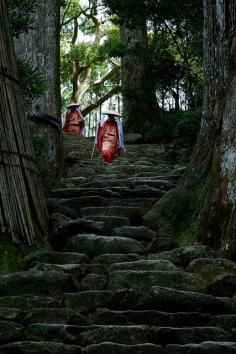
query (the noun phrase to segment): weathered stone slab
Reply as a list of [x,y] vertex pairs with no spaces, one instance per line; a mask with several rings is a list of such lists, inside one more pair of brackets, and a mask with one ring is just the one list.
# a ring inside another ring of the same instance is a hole
[[62,343],[50,342],[43,341],[41,342],[27,341],[23,341],[21,342],[17,342],[11,343],[1,346],[0,347],[0,351],[7,354],[19,353],[20,354],[74,354],[82,354],[81,349],[79,346],[73,345],[67,345]]
[[67,324],[80,326],[84,326],[88,324],[88,322],[84,316],[75,310],[67,308],[40,308],[36,309],[33,309],[29,310],[25,316],[24,321],[26,323],[32,323],[59,324]]
[[63,265],[70,264],[80,264],[87,263],[89,262],[89,258],[84,254],[73,252],[38,252],[38,253],[31,255],[25,257],[22,262],[21,266],[23,270],[26,270],[36,263],[44,263],[59,264]]
[[148,344],[131,345],[127,345],[108,342],[104,342],[106,343],[102,343],[88,346],[83,349],[83,354],[137,354],[166,354],[163,348],[157,345],[146,343]]
[[143,245],[139,242],[135,240],[127,238],[123,238],[114,236],[101,236],[93,234],[79,234],[81,235],[76,235],[69,238],[61,245],[62,251],[75,251],[88,254],[87,255],[91,258],[104,254],[110,253],[111,254],[122,253],[126,254],[131,253],[144,253],[145,249]]
[[56,298],[60,298],[66,289],[74,290],[74,286],[72,280],[68,275],[63,272],[53,271],[46,272],[40,271],[27,271],[23,272],[14,273],[0,277],[0,296],[8,296],[26,294],[52,296]]
[[133,253],[129,253],[127,254],[107,254],[101,255],[93,259],[93,263],[100,263],[104,265],[108,266],[115,263],[128,262],[133,262],[138,261],[142,259],[142,256]]
[[83,291],[85,292],[75,293],[65,293],[63,299],[66,308],[70,308],[86,314],[86,313],[90,313],[94,311],[97,307],[105,307],[110,305],[113,299],[114,295],[114,293],[110,291]]
[[118,271],[128,270],[137,271],[178,271],[179,269],[169,261],[167,260],[141,260],[139,261],[128,262],[116,263],[112,264],[109,268],[109,272]]
[[54,324],[41,323],[37,323],[28,326],[25,332],[25,336],[26,340],[42,342],[45,338],[49,341],[62,342],[68,342],[72,343],[76,341],[80,338],[81,328],[81,327],[76,326],[72,325]]
[[24,327],[20,324],[8,321],[0,321],[0,343],[8,342],[11,341],[15,341],[21,339],[23,335],[24,331]]
[[195,292],[175,290],[174,289],[156,286],[154,286],[143,294],[139,299],[137,303],[137,308],[148,309],[158,309],[162,310],[164,307],[166,311],[190,311],[220,314],[236,314],[236,305],[234,301],[230,298],[222,298],[204,294],[200,294]]
[[204,277],[207,281],[211,282],[212,281],[219,275],[227,274],[229,273],[236,274],[236,263],[232,261],[222,258],[199,258],[197,259],[196,259],[191,262],[186,270],[192,272],[199,274]]
[[168,354],[235,354],[236,352],[236,343],[234,342],[220,342],[208,341],[210,342],[206,342],[198,344],[176,345],[168,345],[166,348]]
[[59,301],[52,297],[42,296],[27,294],[25,295],[24,295],[0,297],[0,308],[5,308],[7,307],[12,308],[16,308],[24,310],[43,307],[45,308],[58,307],[59,305]]
[[195,274],[191,273],[187,273],[176,271],[149,271],[121,270],[119,271],[114,271],[109,274],[108,289],[114,290],[126,288],[149,289],[154,286],[159,286],[168,287],[179,290],[192,291],[204,292],[206,286],[204,281],[200,277]]
[[187,267],[189,263],[195,259],[200,258],[213,258],[215,257],[215,253],[213,249],[207,246],[185,246],[187,247],[182,247],[174,249],[170,251],[167,251],[155,254],[148,255],[148,259],[168,259],[172,262],[178,266],[180,266]]
[[144,226],[132,227],[122,226],[124,227],[116,228],[113,230],[113,234],[116,236],[123,237],[127,237],[135,239],[139,241],[151,242],[157,235],[155,232],[148,228]]

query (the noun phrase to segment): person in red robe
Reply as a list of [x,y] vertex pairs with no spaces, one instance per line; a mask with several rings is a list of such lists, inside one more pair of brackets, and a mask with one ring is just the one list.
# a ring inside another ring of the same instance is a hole
[[119,113],[111,110],[109,110],[103,113],[108,116],[103,122],[99,124],[97,134],[96,145],[101,154],[102,158],[108,163],[112,163],[115,155],[119,154],[123,147],[123,136],[122,127],[119,119],[120,115]]
[[79,107],[81,106],[77,103],[71,103],[67,108],[67,110],[63,131],[69,134],[75,135],[78,136],[83,135],[83,132],[85,127],[85,123],[81,112]]

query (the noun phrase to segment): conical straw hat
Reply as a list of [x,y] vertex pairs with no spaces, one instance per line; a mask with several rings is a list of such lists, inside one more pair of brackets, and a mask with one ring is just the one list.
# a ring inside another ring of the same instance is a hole
[[118,112],[114,110],[107,110],[103,112],[103,114],[108,115],[112,115],[121,117],[121,114]]
[[73,102],[71,103],[67,106],[67,108],[75,106],[80,106],[80,104],[78,103]]

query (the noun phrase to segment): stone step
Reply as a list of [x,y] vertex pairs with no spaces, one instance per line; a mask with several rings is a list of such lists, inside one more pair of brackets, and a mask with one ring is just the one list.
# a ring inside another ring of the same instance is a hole
[[83,232],[88,233],[95,233],[99,235],[107,235],[111,232],[111,228],[109,228],[107,224],[103,221],[93,220],[77,219],[75,220],[71,220],[63,222],[56,223],[54,222],[53,230],[50,234],[50,241],[53,245],[53,243],[59,243],[61,239],[62,240],[69,237]]
[[142,259],[143,257],[140,255],[132,253],[128,254],[106,254],[95,257],[92,261],[93,263],[97,263],[102,264],[106,266],[108,266],[115,263],[132,262],[138,261]]
[[129,325],[131,326],[123,325],[95,325],[84,328],[86,329],[80,334],[80,342],[83,346],[91,344],[98,344],[104,342],[113,342],[121,344],[126,344],[130,345],[148,343],[159,344],[163,345],[175,343],[183,344],[192,343],[199,343],[210,340],[215,341],[228,341],[232,340],[227,332],[220,328],[214,327],[183,327],[179,328],[169,327],[159,327],[143,325]]
[[59,199],[53,198],[47,200],[48,204],[49,212],[52,213],[59,212],[63,213],[65,209],[66,210],[71,210],[72,216],[79,216],[81,209],[88,207],[95,207],[93,208],[102,207],[109,207],[116,206],[123,207],[121,206],[128,207],[139,207],[143,214],[144,214],[150,209],[157,200],[158,199],[152,198],[134,198],[130,199],[128,198],[124,199],[118,198],[111,198],[109,199],[102,197],[94,195],[95,196],[90,196],[82,197],[67,199]]
[[66,293],[64,294],[62,303],[64,307],[71,309],[76,310],[82,313],[83,314],[88,314],[93,312],[99,307],[104,307],[111,306],[114,298],[114,293],[111,291],[91,290],[93,291],[85,291],[78,293]]
[[109,254],[124,253],[122,254],[135,253],[142,254],[146,252],[143,244],[133,239],[123,237],[111,236],[101,236],[93,234],[78,234],[67,239],[59,245],[60,250],[68,252],[77,252],[85,253],[91,258],[93,258],[103,254]]
[[0,307],[0,321],[4,321],[17,322],[17,323],[22,322],[25,316],[25,312],[23,310],[19,309],[12,307],[14,308],[8,307]]
[[152,271],[130,270],[119,270],[109,273],[108,285],[108,289],[113,290],[123,289],[127,288],[136,289],[149,289],[154,286],[168,287],[179,290],[200,292],[205,292],[206,284],[204,280],[199,276],[193,273],[188,273],[180,271]]
[[28,341],[42,342],[46,337],[48,341],[62,342],[65,343],[76,344],[81,343],[80,336],[81,332],[82,332],[84,327],[81,327],[73,325],[56,324],[40,323],[35,323],[28,326],[25,331],[24,335],[24,339]]
[[40,307],[48,308],[52,308],[59,307],[60,304],[58,300],[53,297],[41,296],[29,294],[25,294],[27,295],[19,295],[13,296],[13,295],[2,297],[0,297],[0,308],[9,308],[14,309],[29,310],[33,308],[42,308]]
[[113,235],[121,237],[127,237],[135,239],[139,241],[151,242],[151,241],[157,237],[157,233],[148,228],[144,226],[133,227],[131,226],[121,226],[123,227],[115,228],[114,229],[112,233]]
[[111,310],[104,308],[99,308],[89,316],[89,320],[92,324],[103,325],[146,325],[162,327],[216,327],[221,328],[233,334],[236,322],[236,315],[218,315],[216,316],[205,313],[195,312],[175,312],[175,313],[151,310],[144,310],[140,311],[130,310],[123,311]]
[[88,263],[89,259],[87,255],[81,253],[71,252],[57,252],[53,251],[49,252],[45,251],[40,251],[42,252],[38,252],[35,254],[31,254],[23,259],[21,265],[22,270],[26,270],[33,266],[34,264],[39,262],[42,263],[48,263],[60,265],[77,264],[81,264]]
[[167,345],[166,350],[167,354],[235,354],[236,352],[236,342],[222,342],[208,341],[198,344],[176,345]]
[[7,296],[29,294],[38,295],[49,296],[57,298],[61,298],[65,290],[75,291],[76,290],[73,282],[69,275],[65,274],[64,272],[54,271],[26,271],[22,272],[19,272],[6,275],[0,277],[0,296],[2,297]]
[[24,334],[24,326],[18,323],[7,321],[0,320],[0,343],[7,343],[7,342],[20,340]]
[[107,188],[116,187],[136,188],[140,186],[144,185],[158,189],[162,189],[166,191],[167,191],[175,187],[176,186],[172,183],[168,181],[162,180],[148,180],[150,179],[135,180],[123,179],[125,180],[118,179],[120,180],[108,180],[104,183],[104,180],[95,181],[89,182],[83,183],[85,182],[79,183],[78,183],[74,181],[68,180],[68,182],[64,182],[65,186],[70,188],[74,186],[75,187],[96,188],[100,188],[104,187],[104,184]]
[[169,261],[167,260],[153,260],[155,261],[149,260],[141,260],[139,261],[126,262],[118,263],[114,263],[108,268],[109,272],[120,271],[130,271],[128,270],[135,271],[176,271],[180,270]]
[[[207,313],[218,314],[236,314],[236,303],[234,299],[228,298],[224,298],[216,297],[209,295],[197,293],[198,292],[182,291],[158,286],[154,286],[147,291],[140,297],[136,294],[132,294],[138,298],[137,305],[136,309],[151,309],[162,310],[163,308],[167,311],[189,311],[194,312],[194,311]],[[129,304],[130,300],[128,296],[126,302]],[[119,295],[119,298],[123,296],[122,291]]]
[[156,254],[150,254],[147,258],[152,260],[157,259],[167,259],[171,261],[173,263],[178,266],[186,267],[190,264],[189,263],[196,259],[201,258],[213,258],[217,257],[215,251],[211,248],[207,246],[184,246],[186,247],[181,247],[174,249],[170,251],[161,252]]
[[61,354],[82,354],[81,347],[80,347],[76,345],[69,345],[61,343],[44,341],[39,342],[33,341],[18,341],[20,342],[16,342],[10,343],[0,346],[0,352],[6,354]]
[[65,199],[70,198],[75,198],[85,196],[91,196],[95,195],[107,198],[113,198],[121,196],[123,198],[153,198],[157,199],[162,197],[166,193],[162,190],[144,185],[139,186],[141,187],[131,189],[127,188],[119,187],[115,186],[115,187],[108,188],[104,186],[104,188],[87,188],[83,187],[77,188],[62,188],[54,190],[51,195],[52,197]]
[[136,354],[167,354],[163,348],[161,346],[148,343],[144,344],[132,345],[128,345],[113,343],[109,341],[110,342],[106,342],[98,344],[88,346],[84,348],[83,349],[83,354]]
[[[200,327],[207,326],[214,326],[214,321],[215,317],[205,313],[193,312],[181,312],[171,313],[159,311],[151,310],[136,311],[132,310],[120,311],[115,310],[111,310],[104,308],[98,308],[94,313],[89,316],[89,320],[94,324],[103,325],[146,325],[162,327],[191,327],[196,326]],[[218,325],[223,322],[217,321],[217,327],[226,328],[228,331],[231,328]]]
[[22,321],[25,324],[41,323],[44,324],[60,324],[69,325],[84,326],[88,325],[88,320],[80,313],[72,309],[64,308],[56,308],[50,307],[52,308],[35,308],[28,310],[30,311],[25,312],[24,317]]
[[114,229],[118,227],[129,226],[129,222],[128,218],[124,217],[116,216],[101,216],[91,215],[83,218],[86,220],[91,220],[105,223],[106,227],[110,232]]
[[114,216],[127,217],[132,225],[136,225],[141,223],[142,221],[142,216],[143,214],[141,208],[135,207],[134,207],[112,206],[110,207],[90,207],[82,208],[80,212],[82,217],[97,216]]

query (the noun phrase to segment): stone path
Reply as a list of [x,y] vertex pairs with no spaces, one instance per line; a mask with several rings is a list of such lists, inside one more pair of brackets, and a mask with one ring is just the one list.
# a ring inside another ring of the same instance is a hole
[[104,164],[99,158],[91,160],[92,140],[76,138],[66,136],[65,143],[70,152],[66,159],[68,172],[67,176],[48,199],[49,209],[52,217],[51,234],[52,252],[43,252],[24,259],[21,272],[0,277],[0,353],[69,354],[77,353],[90,354],[223,354],[236,353],[236,263],[220,258],[211,248],[204,246],[180,247],[174,239],[160,239],[156,233],[143,225],[143,216],[157,200],[175,185],[184,169],[169,163],[162,148],[155,145],[127,145],[127,156],[118,158],[112,165]]

